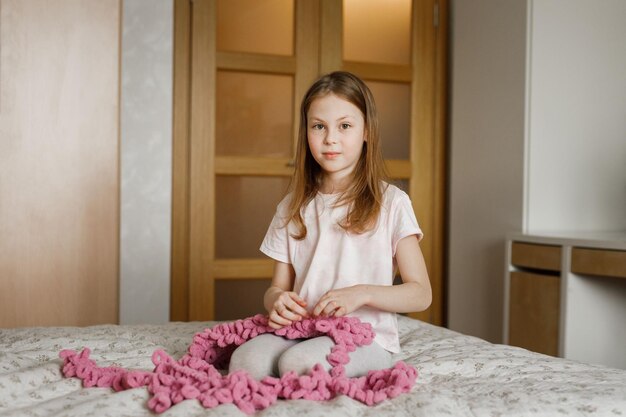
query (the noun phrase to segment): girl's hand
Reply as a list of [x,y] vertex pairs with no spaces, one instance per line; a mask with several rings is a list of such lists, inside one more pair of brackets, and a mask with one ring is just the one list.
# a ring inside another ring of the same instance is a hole
[[271,328],[278,329],[290,325],[293,321],[298,321],[305,317],[309,317],[305,308],[306,302],[297,293],[290,291],[283,291],[276,299],[269,314],[269,324]]
[[358,285],[339,289],[336,289],[329,291],[321,297],[313,311],[313,316],[333,316],[340,317],[348,314],[356,310],[367,303],[367,294],[364,286]]

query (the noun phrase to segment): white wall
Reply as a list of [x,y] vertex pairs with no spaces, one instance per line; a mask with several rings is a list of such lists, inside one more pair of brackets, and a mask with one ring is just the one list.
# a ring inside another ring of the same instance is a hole
[[449,328],[495,341],[500,342],[502,323],[504,256],[504,236],[508,231],[521,230],[523,215],[523,194],[526,21],[526,3],[520,1],[479,0],[452,2],[451,19],[451,118],[450,192],[449,244],[448,251],[448,322]]
[[532,2],[532,31],[530,35],[529,110],[528,140],[529,146],[527,228],[531,230],[626,230],[626,2],[622,0],[542,0]]
[[173,0],[124,0],[123,16],[122,52],[121,177],[120,316],[120,324],[141,323],[160,323],[169,321],[172,162],[173,8]]

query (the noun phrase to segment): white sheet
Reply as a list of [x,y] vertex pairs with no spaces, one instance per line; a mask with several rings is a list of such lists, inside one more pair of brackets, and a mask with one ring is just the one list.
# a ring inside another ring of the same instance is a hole
[[[626,416],[626,371],[554,358],[503,345],[497,345],[404,317],[399,317],[403,352],[395,356],[419,368],[419,377],[412,392],[371,408],[345,397],[338,397],[328,402],[316,402],[301,400],[279,401],[268,409],[258,412],[257,416],[470,416],[580,416]],[[80,381],[61,377],[58,352],[65,348],[78,350],[89,346],[92,350],[91,356],[100,366],[117,365],[128,368],[152,370],[151,353],[161,347],[176,358],[183,355],[194,334],[211,323],[172,323],[167,325],[121,326],[98,326],[83,328],[33,328],[0,330],[0,416],[153,416],[146,406],[149,396],[145,387],[116,393],[107,388],[82,388]],[[162,416],[241,416],[246,415],[233,405],[224,405],[212,410],[204,409],[196,400],[184,401],[165,412]]]

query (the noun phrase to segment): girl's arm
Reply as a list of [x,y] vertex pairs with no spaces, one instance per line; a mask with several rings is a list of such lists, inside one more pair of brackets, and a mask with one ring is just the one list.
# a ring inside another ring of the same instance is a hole
[[396,252],[396,259],[402,279],[403,284],[391,286],[359,285],[330,291],[321,297],[312,314],[325,316],[329,315],[342,316],[350,313],[363,306],[369,306],[385,311],[402,313],[423,311],[429,307],[432,301],[432,292],[423,256],[416,235],[411,235],[400,240],[397,245]]
[[306,302],[292,291],[295,278],[295,272],[291,264],[276,261],[274,267],[274,272],[271,285],[265,293],[264,298],[264,305],[269,314],[269,325],[276,329],[289,325],[294,321],[300,320],[308,315],[305,308]]

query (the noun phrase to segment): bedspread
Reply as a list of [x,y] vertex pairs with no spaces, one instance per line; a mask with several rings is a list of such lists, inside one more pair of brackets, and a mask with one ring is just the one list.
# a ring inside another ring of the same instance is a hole
[[[534,353],[518,348],[494,344],[442,328],[399,316],[402,353],[395,355],[394,360],[403,360],[419,369],[419,377],[411,392],[370,408],[343,395],[327,402],[317,402],[305,400],[282,400],[255,415],[262,416],[496,416],[626,416],[626,371],[571,361]],[[152,325],[31,328],[0,330],[0,416],[153,416],[146,406],[149,396],[145,387],[115,393],[109,388],[82,388],[80,380],[62,378],[58,353],[62,349],[92,348],[91,357],[100,364],[139,369],[152,370],[151,353],[157,349],[163,349],[175,358],[183,356],[193,335],[204,328],[216,323],[191,323]],[[196,400],[186,400],[166,411],[162,416],[245,416],[232,404],[206,410]]]

